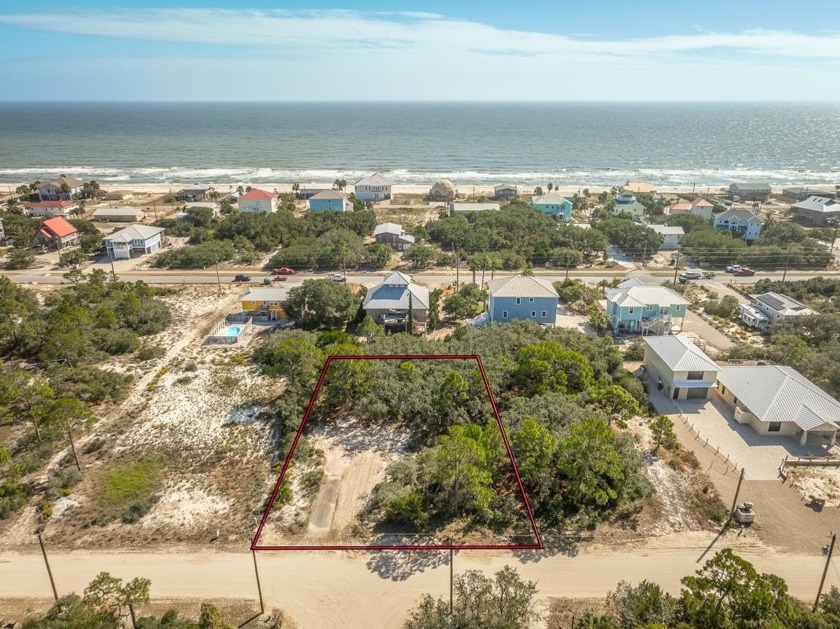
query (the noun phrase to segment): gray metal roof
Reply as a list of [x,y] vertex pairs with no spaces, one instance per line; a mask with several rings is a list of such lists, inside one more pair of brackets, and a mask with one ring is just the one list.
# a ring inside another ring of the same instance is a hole
[[649,305],[668,306],[689,305],[689,302],[676,292],[663,286],[631,286],[624,288],[606,289],[606,299],[621,306],[636,307],[643,307]]
[[368,292],[363,303],[364,309],[377,310],[407,310],[409,306],[409,294],[411,295],[412,309],[427,310],[429,305],[429,289],[412,283],[409,276],[398,271],[394,271],[385,277],[383,283],[372,288]]
[[552,191],[540,196],[536,196],[532,197],[532,203],[540,205],[559,205],[567,203],[571,203],[571,201],[562,195],[555,191]]
[[140,224],[133,224],[103,238],[104,241],[117,242],[130,242],[136,240],[146,240],[164,232],[164,228],[156,227]]
[[355,183],[354,186],[391,186],[392,182],[379,173],[378,172],[371,175],[363,178]]
[[344,194],[332,189],[323,189],[311,197],[310,196],[310,200],[327,199],[337,199],[346,200],[347,198]]
[[95,218],[105,216],[139,216],[144,213],[143,209],[138,207],[132,207],[105,208],[99,208],[94,211],[92,216]]
[[628,288],[638,286],[648,286],[645,282],[640,279],[636,277],[632,277],[620,283],[616,288]]
[[391,234],[399,236],[403,233],[403,228],[400,224],[388,223],[383,223],[376,226],[374,232],[374,236],[385,234]]
[[769,366],[722,366],[717,378],[742,404],[760,420],[766,422],[794,422],[804,430],[810,430],[827,422],[837,428],[840,423],[840,404],[834,399],[791,367],[773,365]]
[[657,233],[663,235],[684,235],[684,231],[682,227],[678,226],[656,225],[649,225],[648,227]]
[[833,198],[815,195],[811,195],[806,199],[791,206],[794,209],[798,209],[821,212],[827,212],[840,211],[840,204]]
[[486,210],[496,211],[500,210],[500,204],[491,202],[483,203],[455,202],[451,202],[450,207],[451,211],[455,213],[467,212],[488,211]]
[[652,351],[658,355],[667,366],[674,372],[691,371],[719,371],[717,364],[709,357],[694,343],[682,336],[665,335],[644,337],[644,341]]
[[253,301],[276,302],[281,302],[286,300],[288,296],[288,289],[275,287],[253,287],[239,299],[242,301]]
[[749,295],[755,300],[764,304],[770,308],[780,313],[787,315],[810,314],[818,314],[804,304],[788,296],[771,291],[763,294]]
[[715,216],[715,223],[724,222],[724,221],[742,223],[756,222],[761,223],[763,222],[754,214],[750,211],[745,209],[729,209]]
[[631,213],[643,212],[647,209],[644,205],[635,200],[628,203],[616,203],[612,211],[619,214],[624,212]]
[[558,299],[558,295],[549,281],[532,276],[527,276],[517,275],[493,280],[488,283],[489,295],[496,297],[550,297]]
[[738,190],[742,192],[750,192],[771,193],[771,186],[766,183],[734,183],[730,185],[730,190],[733,191]]

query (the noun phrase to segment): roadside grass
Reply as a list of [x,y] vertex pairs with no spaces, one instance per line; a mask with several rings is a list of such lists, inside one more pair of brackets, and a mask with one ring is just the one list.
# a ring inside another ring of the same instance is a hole
[[156,456],[125,463],[115,463],[97,472],[93,482],[93,486],[90,496],[90,509],[89,525],[95,526],[106,524],[119,518],[123,523],[131,524],[143,517],[158,499],[157,493],[161,487],[164,474],[168,464],[164,457]]

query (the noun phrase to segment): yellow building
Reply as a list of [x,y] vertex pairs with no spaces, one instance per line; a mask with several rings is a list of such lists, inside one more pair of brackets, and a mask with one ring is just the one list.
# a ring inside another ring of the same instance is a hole
[[265,314],[271,320],[282,319],[287,318],[282,304],[286,299],[288,294],[287,289],[271,287],[256,287],[251,289],[240,298],[243,311],[247,311],[254,315]]

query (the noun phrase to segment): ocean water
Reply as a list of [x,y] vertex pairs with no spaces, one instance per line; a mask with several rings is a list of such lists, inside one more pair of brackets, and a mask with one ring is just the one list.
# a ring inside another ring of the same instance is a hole
[[638,179],[662,186],[724,186],[734,181],[813,185],[840,183],[840,105],[822,104],[394,103],[123,103],[13,103],[0,105],[0,182],[6,183],[44,179],[64,174],[113,186],[135,183],[198,182],[232,183],[353,181],[374,171],[383,171],[400,184],[429,184],[446,177],[461,185],[521,184],[525,185],[608,186]]

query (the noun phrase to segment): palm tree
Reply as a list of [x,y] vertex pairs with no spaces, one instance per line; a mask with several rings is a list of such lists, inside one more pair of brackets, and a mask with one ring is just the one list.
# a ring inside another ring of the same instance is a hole
[[553,183],[549,183],[547,184],[547,188],[549,192],[549,193],[553,190],[554,186],[554,184]]
[[333,184],[334,188],[335,188],[340,191],[343,192],[347,185],[347,181],[344,179],[336,179]]
[[300,188],[300,184],[296,183],[293,183],[291,189],[293,193],[294,193],[296,197]]

